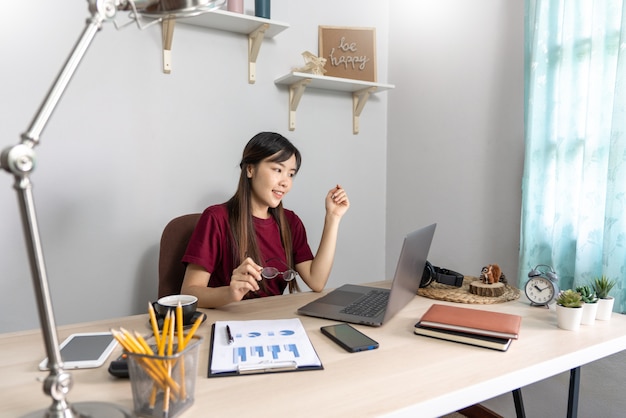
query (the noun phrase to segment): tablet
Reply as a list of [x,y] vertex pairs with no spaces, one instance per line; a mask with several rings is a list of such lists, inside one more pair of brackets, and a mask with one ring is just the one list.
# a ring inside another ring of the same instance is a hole
[[[66,338],[59,346],[64,369],[70,369],[93,368],[102,366],[118,343],[110,332],[89,332],[87,333],[75,333]],[[47,364],[49,359],[45,358],[39,365],[39,370],[48,370]]]

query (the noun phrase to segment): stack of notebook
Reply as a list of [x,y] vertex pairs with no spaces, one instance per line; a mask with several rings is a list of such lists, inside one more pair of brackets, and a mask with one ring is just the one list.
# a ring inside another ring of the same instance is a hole
[[414,330],[415,334],[483,347],[503,351],[508,350],[512,340],[518,338],[521,321],[521,316],[477,309],[438,304],[433,304],[416,324]]

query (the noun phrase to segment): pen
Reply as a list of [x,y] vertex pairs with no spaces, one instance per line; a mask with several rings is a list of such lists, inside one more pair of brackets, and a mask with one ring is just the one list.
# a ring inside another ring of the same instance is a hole
[[228,343],[231,344],[234,342],[234,338],[232,334],[229,326],[227,324],[226,326],[226,331],[227,335]]

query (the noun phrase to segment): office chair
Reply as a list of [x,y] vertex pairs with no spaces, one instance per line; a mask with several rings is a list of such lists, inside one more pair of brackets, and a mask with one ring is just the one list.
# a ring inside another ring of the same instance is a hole
[[173,219],[166,225],[161,236],[160,245],[158,271],[158,297],[180,293],[185,271],[185,267],[181,261],[192,233],[201,214],[199,213],[181,215]]

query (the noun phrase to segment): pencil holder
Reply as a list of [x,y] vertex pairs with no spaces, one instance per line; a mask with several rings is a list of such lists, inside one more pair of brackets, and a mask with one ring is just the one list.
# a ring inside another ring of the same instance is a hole
[[[129,352],[128,357],[129,374],[133,396],[134,411],[137,416],[148,417],[170,418],[177,417],[194,403],[199,349],[202,342],[202,337],[193,336],[182,351],[170,355],[162,356],[141,354]],[[148,342],[156,347],[154,339]],[[178,343],[173,346],[175,352]]]

